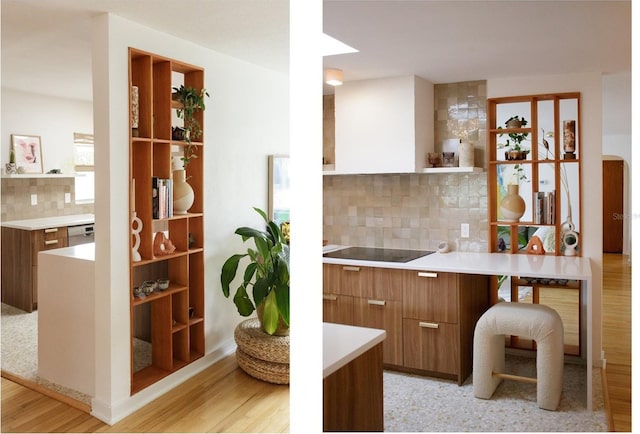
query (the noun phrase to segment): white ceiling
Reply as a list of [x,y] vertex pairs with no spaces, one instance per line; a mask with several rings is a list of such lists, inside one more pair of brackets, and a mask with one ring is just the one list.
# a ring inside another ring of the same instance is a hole
[[6,87],[91,101],[91,17],[97,14],[108,12],[223,53],[288,74],[289,26],[289,0],[35,0],[1,0],[2,85]]
[[[388,1],[324,0],[323,20],[326,33],[358,49],[359,53],[325,57],[324,66],[344,69],[345,81],[388,76],[415,74],[437,83],[477,80],[501,77],[595,71],[614,75],[605,85],[604,101],[614,103],[605,116],[622,120],[619,126],[627,131],[609,131],[610,134],[630,134],[631,80],[631,1],[522,1],[516,0],[478,1]],[[33,92],[91,100],[91,18],[94,14],[108,12],[264,67],[288,74],[289,26],[289,0],[1,0],[2,86]]]

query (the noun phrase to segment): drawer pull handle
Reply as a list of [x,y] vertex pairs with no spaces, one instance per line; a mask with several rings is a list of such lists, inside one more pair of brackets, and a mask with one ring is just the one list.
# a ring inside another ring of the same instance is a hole
[[45,245],[52,245],[57,244],[59,240],[49,240],[44,242]]
[[424,277],[433,278],[437,278],[438,276],[438,274],[433,272],[418,272],[418,277]]
[[323,299],[325,300],[329,300],[333,301],[337,300],[337,296],[336,295],[328,294],[323,294]]
[[346,271],[353,271],[358,272],[360,271],[360,267],[352,266],[343,266],[343,270]]
[[48,228],[50,229],[46,229],[45,228],[44,233],[54,233],[58,231],[58,228]]
[[386,305],[386,301],[384,300],[375,300],[369,299],[371,300],[367,300],[368,304],[371,305],[385,306]]
[[424,322],[419,322],[419,326],[423,328],[439,329],[439,325],[436,323]]

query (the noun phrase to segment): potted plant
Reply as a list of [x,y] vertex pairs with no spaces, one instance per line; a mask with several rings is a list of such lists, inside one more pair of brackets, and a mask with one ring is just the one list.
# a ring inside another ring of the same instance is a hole
[[261,230],[248,227],[238,227],[234,233],[241,235],[243,242],[252,239],[256,248],[249,247],[246,253],[235,254],[228,258],[223,265],[221,275],[222,293],[228,298],[230,294],[230,286],[236,275],[241,260],[246,257],[250,259],[244,270],[242,281],[236,290],[233,299],[239,314],[243,316],[249,316],[256,310],[263,330],[270,335],[277,334],[284,335],[288,334],[289,322],[289,247],[281,230],[276,223],[268,219],[265,212],[254,206],[254,210],[260,214],[266,223],[266,230]]
[[186,144],[183,155],[181,158],[185,170],[191,158],[198,158],[193,149],[192,140],[198,139],[202,134],[202,127],[199,122],[195,117],[196,112],[205,109],[204,97],[210,97],[206,89],[197,90],[196,87],[180,85],[180,87],[173,87],[174,93],[172,98],[182,104],[177,110],[177,117],[184,120],[183,129],[177,127],[172,129],[172,138],[175,140],[184,140]]
[[[506,160],[523,160],[527,158],[527,154],[531,151],[522,148],[522,142],[528,138],[528,132],[512,132],[507,133],[509,138],[506,141],[507,150],[505,153]],[[505,121],[505,127],[508,129],[522,128],[528,124],[527,120],[523,117],[521,118],[516,114]],[[502,129],[502,127],[498,127],[498,129]],[[500,137],[504,134],[503,132]]]

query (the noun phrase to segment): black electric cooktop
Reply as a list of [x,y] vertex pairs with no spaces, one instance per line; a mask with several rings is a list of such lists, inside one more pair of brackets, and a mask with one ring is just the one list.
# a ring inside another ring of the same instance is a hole
[[351,247],[334,251],[323,254],[324,257],[372,261],[393,262],[398,262],[403,263],[434,253],[433,251],[410,250],[398,249],[376,248],[360,247]]

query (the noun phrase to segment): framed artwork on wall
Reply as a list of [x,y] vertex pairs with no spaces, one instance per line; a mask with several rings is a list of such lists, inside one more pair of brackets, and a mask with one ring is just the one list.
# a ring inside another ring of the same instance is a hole
[[29,173],[43,173],[41,142],[40,136],[11,134],[11,140],[12,150],[14,154],[16,166],[17,166],[20,172]]

